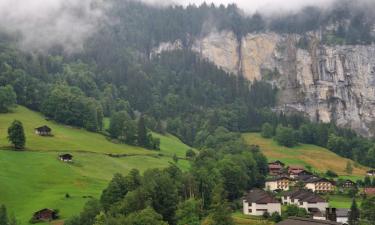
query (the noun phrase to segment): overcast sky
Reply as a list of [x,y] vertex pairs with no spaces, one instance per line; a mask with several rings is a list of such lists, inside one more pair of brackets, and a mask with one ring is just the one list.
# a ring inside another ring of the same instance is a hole
[[205,0],[147,0],[142,0],[142,1],[154,4],[161,4],[165,5],[169,4],[174,3],[185,5],[192,3],[194,3],[198,5],[204,2],[209,3],[214,3],[218,5],[221,4],[225,4],[236,3],[239,7],[243,9],[247,12],[252,13],[256,11],[272,11],[277,10],[275,11],[282,10],[297,10],[304,6],[309,5],[316,5],[323,6],[328,5],[334,0]]

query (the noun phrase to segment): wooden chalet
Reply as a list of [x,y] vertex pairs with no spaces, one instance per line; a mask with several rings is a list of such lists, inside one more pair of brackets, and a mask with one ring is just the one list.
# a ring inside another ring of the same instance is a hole
[[269,175],[274,176],[282,174],[285,164],[278,160],[273,162],[268,163],[268,165]]
[[288,173],[291,178],[294,178],[300,175],[304,175],[311,174],[311,173],[305,170],[303,166],[289,166],[288,169]]
[[54,220],[58,218],[58,214],[55,210],[46,208],[41,210],[40,210],[34,213],[32,219],[32,221],[36,222],[41,221],[50,221]]
[[45,125],[34,129],[35,130],[35,134],[42,136],[51,136],[51,130],[52,132],[51,128]]
[[73,160],[73,155],[69,154],[61,154],[60,156],[59,154],[59,159],[64,162],[72,162]]
[[341,186],[343,187],[341,188],[350,189],[356,187],[356,183],[348,179],[344,181],[343,182]]
[[368,170],[366,173],[367,176],[375,176],[375,169],[370,169],[372,170]]

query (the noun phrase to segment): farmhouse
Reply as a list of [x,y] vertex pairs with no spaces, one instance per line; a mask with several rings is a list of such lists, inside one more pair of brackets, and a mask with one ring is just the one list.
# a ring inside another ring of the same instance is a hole
[[366,172],[367,176],[375,176],[375,169],[371,169],[373,170],[370,170]]
[[279,190],[289,190],[289,188],[291,184],[291,180],[289,177],[285,176],[281,176],[272,178],[266,180],[265,185],[265,189],[268,190],[272,191]]
[[277,160],[277,161],[272,162],[268,163],[268,167],[269,173],[270,175],[275,176],[281,174],[283,169],[285,165],[285,164],[280,161]]
[[58,213],[54,210],[45,208],[45,209],[40,210],[34,213],[32,219],[32,221],[38,222],[39,221],[50,221],[58,218]]
[[356,186],[356,183],[348,179],[344,181],[343,182],[341,186],[346,189],[350,189]]
[[342,225],[341,223],[333,222],[334,221],[319,220],[307,218],[295,217],[289,217],[289,218],[276,224],[277,225]]
[[51,131],[52,131],[50,127],[49,129],[49,127],[45,125],[34,129],[35,130],[35,134],[42,136],[51,136]]
[[243,213],[247,215],[251,215],[260,216],[267,212],[270,214],[277,212],[281,214],[281,203],[270,194],[263,190],[259,189],[251,189],[243,199]]
[[316,211],[319,210],[320,212],[324,212],[328,206],[328,202],[324,199],[318,195],[310,191],[302,189],[298,190],[297,190],[284,193],[282,197],[282,203],[285,204],[294,204],[300,207],[305,209],[310,212]]
[[61,161],[68,162],[72,162],[73,156],[74,155],[68,154],[61,154],[60,156],[59,154],[59,158]]

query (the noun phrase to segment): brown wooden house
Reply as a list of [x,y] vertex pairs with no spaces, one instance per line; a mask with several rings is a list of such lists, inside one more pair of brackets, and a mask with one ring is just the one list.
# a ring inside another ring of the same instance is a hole
[[281,174],[285,165],[280,161],[277,160],[277,161],[272,162],[268,163],[268,167],[269,173],[271,176],[275,176]]
[[59,155],[59,159],[64,162],[72,162],[73,160],[73,155],[66,153],[68,154],[63,154]]
[[56,210],[46,208],[41,210],[40,210],[34,213],[32,219],[33,222],[44,221],[49,221],[54,220],[58,218],[58,214]]
[[42,136],[51,136],[51,131],[52,131],[50,127],[49,129],[49,127],[45,125],[34,129],[35,130],[35,134]]

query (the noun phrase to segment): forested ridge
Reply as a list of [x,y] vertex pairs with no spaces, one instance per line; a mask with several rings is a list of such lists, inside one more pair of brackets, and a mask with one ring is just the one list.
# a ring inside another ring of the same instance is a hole
[[[117,7],[108,8],[108,24],[104,21],[97,33],[87,40],[82,51],[72,54],[65,54],[61,45],[42,53],[29,53],[17,48],[15,36],[4,33],[0,35],[0,85],[13,88],[18,103],[41,112],[47,117],[62,123],[85,128],[91,131],[102,131],[103,117],[111,117],[112,124],[121,123],[123,127],[113,126],[105,132],[110,136],[130,144],[138,144],[136,137],[137,124],[140,117],[148,129],[163,133],[168,132],[175,134],[186,143],[198,147],[217,127],[224,127],[232,132],[259,131],[265,122],[271,123],[275,131],[278,124],[299,129],[302,124],[309,123],[300,115],[285,116],[270,110],[275,105],[277,91],[272,85],[264,81],[249,82],[241,76],[230,75],[193,53],[188,48],[162,54],[157,57],[149,58],[151,49],[164,41],[182,40],[186,47],[195,36],[204,35],[208,23],[219,29],[229,29],[234,31],[239,37],[249,32],[273,31],[277,32],[300,33],[321,29],[331,24],[339,24],[351,30],[351,24],[357,29],[362,29],[370,35],[359,35],[358,43],[367,42],[364,38],[371,38],[371,15],[361,5],[355,6],[349,1],[344,1],[335,8],[326,9],[306,8],[294,14],[287,14],[277,19],[265,17],[258,13],[250,16],[245,14],[235,5],[221,6],[203,4],[199,6],[191,5],[185,8],[181,6],[155,7],[132,1],[114,0],[110,2]],[[312,143],[329,148],[343,156],[352,158],[367,165],[372,165],[367,156],[371,154],[372,143],[348,131],[342,131],[332,125],[321,126],[325,129],[310,129],[314,137],[305,138],[303,126],[299,132],[296,142]],[[147,132],[142,145],[157,149],[158,143]],[[349,142],[338,149],[332,143],[334,137],[343,137],[335,142]],[[3,100],[15,98],[11,93]],[[349,37],[345,36],[343,40],[349,41]],[[318,23],[312,19],[318,17]],[[328,146],[328,137],[332,138]],[[283,30],[284,26],[291,30]]]
[[[375,150],[373,141],[359,136],[350,130],[337,127],[333,124],[317,124],[298,114],[285,114],[272,110],[276,103],[277,90],[272,84],[264,80],[249,82],[240,75],[229,74],[189,50],[194,38],[203,35],[214,27],[219,30],[231,30],[240,38],[248,33],[259,32],[296,33],[304,36],[308,32],[321,31],[324,44],[371,44],[374,40],[372,14],[348,1],[342,1],[336,9],[306,8],[299,12],[269,18],[259,13],[247,15],[234,5],[222,6],[207,5],[182,7],[155,7],[134,1],[110,0],[115,7],[108,8],[108,21],[103,21],[98,31],[85,42],[83,50],[68,54],[64,52],[63,46],[56,46],[46,52],[27,52],[17,47],[17,36],[0,33],[0,112],[7,112],[19,104],[40,112],[47,118],[68,125],[84,128],[90,131],[102,133],[110,138],[132,145],[137,145],[153,150],[158,150],[161,141],[152,136],[150,131],[174,134],[187,144],[199,150],[187,152],[186,156],[191,162],[191,168],[183,173],[175,164],[165,169],[148,170],[142,176],[136,169],[126,176],[116,174],[102,195],[100,200],[90,200],[81,214],[68,220],[67,225],[96,224],[137,224],[142,217],[144,224],[219,224],[227,225],[233,223],[230,215],[231,209],[239,209],[239,199],[246,190],[255,187],[262,187],[267,173],[267,161],[256,146],[246,146],[241,138],[240,132],[261,131],[265,137],[274,138],[282,145],[292,147],[300,143],[314,144],[328,148],[338,154],[368,166],[375,167]],[[150,57],[151,50],[162,42],[180,40],[185,48]],[[103,121],[106,116],[110,120],[108,129],[103,128]]]

